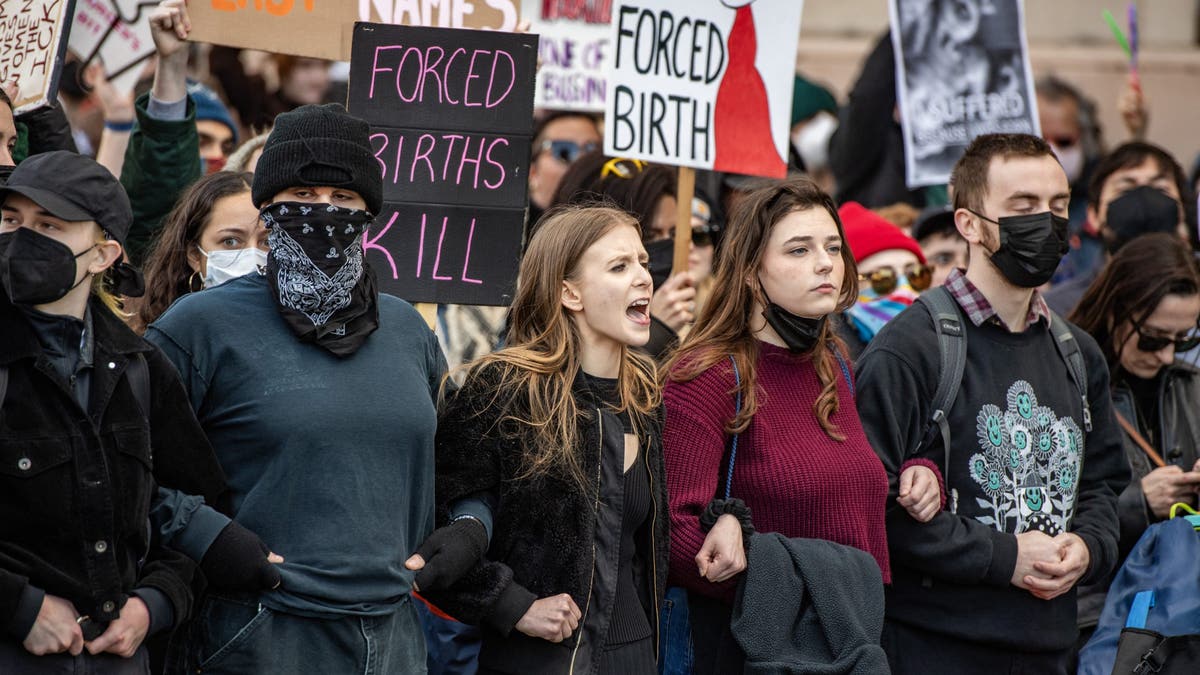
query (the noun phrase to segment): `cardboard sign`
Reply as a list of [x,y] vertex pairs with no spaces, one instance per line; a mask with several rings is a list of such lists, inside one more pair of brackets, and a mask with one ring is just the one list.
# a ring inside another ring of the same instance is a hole
[[541,63],[537,76],[535,106],[553,109],[598,112],[604,111],[607,87],[606,71],[609,65],[612,0],[522,0],[521,15],[532,24],[530,32],[540,35],[539,54]]
[[384,179],[384,208],[363,240],[368,261],[374,266],[381,290],[414,302],[502,305],[511,301],[521,248],[527,200],[527,176],[531,155],[534,78],[537,55],[537,36],[498,32],[426,28],[360,23],[355,26],[348,99],[350,111],[372,124],[372,145]]
[[1029,64],[1024,28],[1022,0],[967,0],[941,5],[933,12],[926,0],[889,0],[896,65],[896,80],[905,144],[907,185],[912,188],[946,183],[957,160],[973,138],[983,133],[1012,132],[1040,135],[1032,71]]
[[798,40],[802,2],[798,0],[623,0],[613,5],[611,33],[612,63],[606,107],[605,153],[681,166],[779,178],[785,176],[795,55]]
[[193,29],[190,39],[202,42],[302,56],[344,61],[350,60],[354,23],[358,21],[424,26],[490,29],[504,31],[514,31],[518,18],[517,0],[190,0],[188,7]]
[[98,58],[103,64],[105,75],[117,90],[126,93],[133,91],[145,62],[155,51],[149,20],[150,15],[158,3],[151,0],[76,0],[76,7],[68,44],[69,48],[87,64]]
[[19,89],[18,96],[13,102],[17,114],[45,106],[56,97],[75,0],[0,0],[0,82],[15,76]]

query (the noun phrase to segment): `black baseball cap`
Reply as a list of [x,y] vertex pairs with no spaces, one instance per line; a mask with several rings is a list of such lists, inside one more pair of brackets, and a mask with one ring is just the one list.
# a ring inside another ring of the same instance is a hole
[[955,209],[948,205],[928,207],[922,210],[911,231],[912,237],[919,242],[923,239],[935,234],[957,234],[954,218]]
[[52,151],[31,156],[19,164],[9,177],[6,185],[0,188],[0,203],[10,192],[25,196],[56,217],[69,222],[94,221],[113,239],[124,246],[133,218],[130,201],[122,185],[109,171],[91,158],[68,151]]

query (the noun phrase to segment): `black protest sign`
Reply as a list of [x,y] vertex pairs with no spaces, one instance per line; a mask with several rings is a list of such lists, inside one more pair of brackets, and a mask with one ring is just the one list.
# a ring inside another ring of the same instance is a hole
[[527,174],[531,157],[533,101],[538,36],[512,33],[357,23],[354,32],[349,90],[349,110],[372,125],[371,143],[384,180],[384,208],[363,241],[368,260],[374,267],[382,290],[414,302],[497,305],[508,304],[515,284],[527,203]]

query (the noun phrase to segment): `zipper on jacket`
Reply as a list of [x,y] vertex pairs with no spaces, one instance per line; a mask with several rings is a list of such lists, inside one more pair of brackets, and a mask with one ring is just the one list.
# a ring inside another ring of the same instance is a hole
[[661,627],[660,622],[661,616],[658,597],[657,576],[657,553],[655,533],[657,513],[657,501],[655,497],[655,490],[654,475],[651,468],[649,454],[650,440],[647,439],[647,450],[644,454],[646,467],[649,478],[651,499],[652,503],[650,538],[651,547],[649,552],[652,572],[650,580],[650,589],[654,604],[655,638],[655,647],[656,663],[659,657],[659,644],[661,640]]
[[[592,562],[590,574],[587,601],[582,612],[578,628],[578,636],[575,648],[573,649],[568,673],[573,674],[575,670],[575,663],[578,653],[583,641],[586,618],[589,610],[593,592],[596,558],[596,548],[595,537],[593,537],[592,548]],[[598,428],[599,432],[596,487],[594,503],[594,514],[598,518],[600,506],[600,496],[603,460],[603,440],[604,442],[602,415],[600,409],[596,408]]]

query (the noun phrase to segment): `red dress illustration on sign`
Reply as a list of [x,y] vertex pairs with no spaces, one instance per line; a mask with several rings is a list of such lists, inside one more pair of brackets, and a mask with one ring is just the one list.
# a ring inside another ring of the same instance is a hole
[[757,46],[756,30],[750,5],[753,0],[723,0],[727,6],[737,6],[736,15],[728,40],[728,65],[718,90],[714,118],[715,151],[714,170],[781,178],[786,175],[786,163],[780,156],[771,132],[769,103],[765,84],[755,65]]

